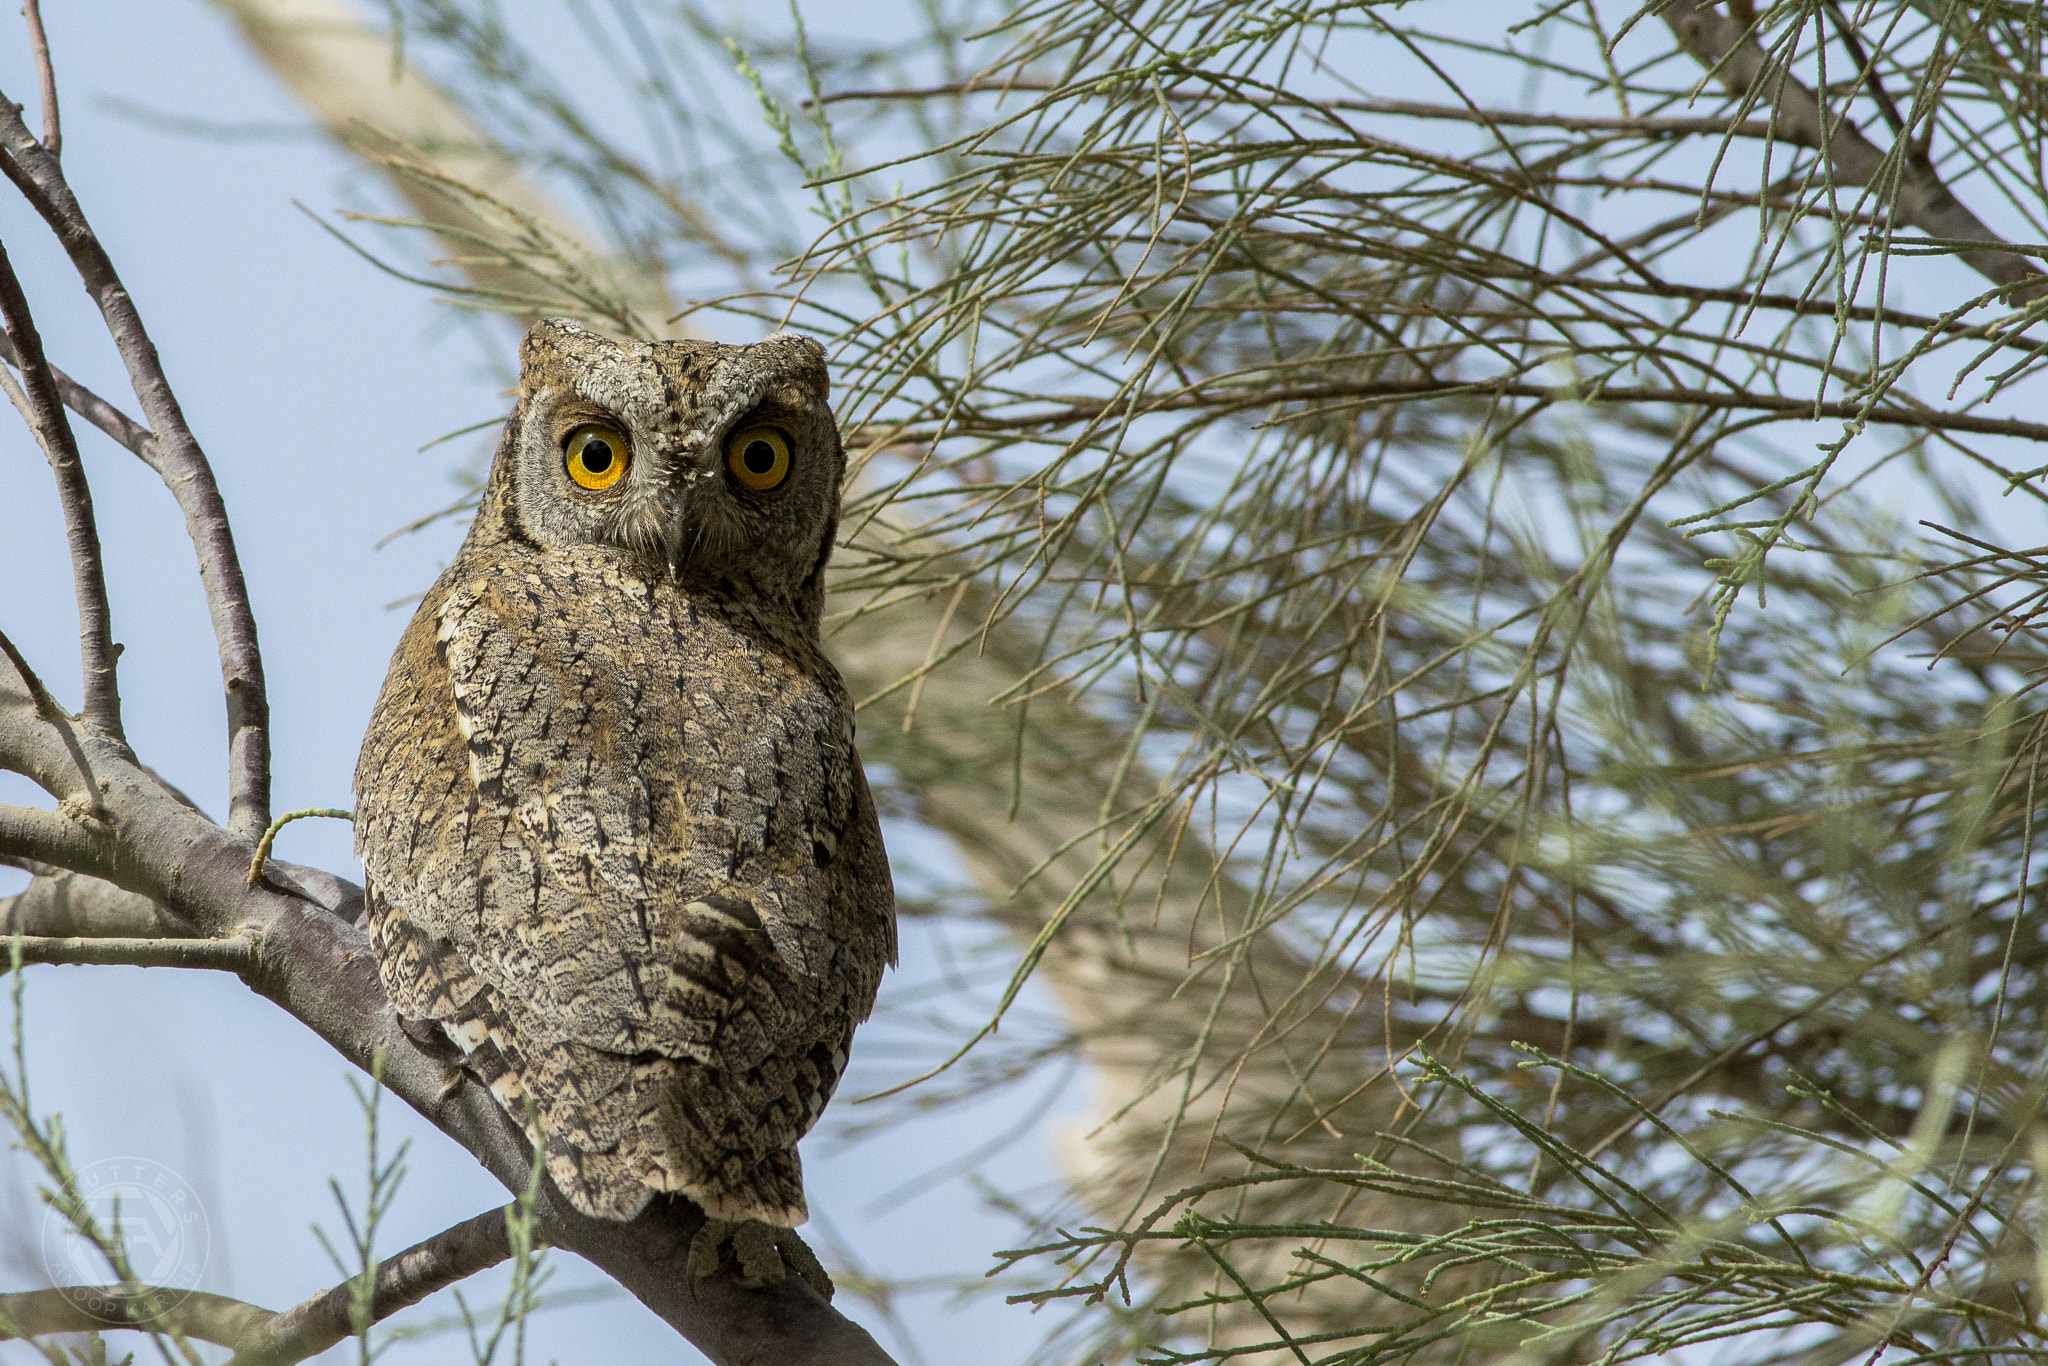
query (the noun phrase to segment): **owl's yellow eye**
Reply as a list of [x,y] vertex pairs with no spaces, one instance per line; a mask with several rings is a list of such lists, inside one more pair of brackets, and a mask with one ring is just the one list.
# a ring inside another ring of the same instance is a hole
[[791,449],[787,436],[778,429],[767,426],[753,426],[739,431],[729,439],[726,449],[728,469],[741,483],[757,491],[767,491],[780,485],[787,477],[791,462]]
[[592,491],[603,491],[622,479],[630,460],[630,445],[624,434],[612,427],[600,424],[587,424],[572,431],[565,445],[565,468],[571,479],[581,488]]

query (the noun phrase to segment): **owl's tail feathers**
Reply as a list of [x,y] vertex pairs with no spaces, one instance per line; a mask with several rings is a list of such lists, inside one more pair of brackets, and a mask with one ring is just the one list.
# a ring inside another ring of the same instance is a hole
[[692,1062],[650,1053],[624,1056],[569,1041],[552,1046],[526,1073],[539,1101],[548,1171],[576,1209],[595,1218],[632,1219],[658,1191],[688,1196],[702,1207],[709,1218],[734,1223],[757,1221],[788,1229],[806,1220],[800,1166],[786,1126],[750,1108],[721,1073]]

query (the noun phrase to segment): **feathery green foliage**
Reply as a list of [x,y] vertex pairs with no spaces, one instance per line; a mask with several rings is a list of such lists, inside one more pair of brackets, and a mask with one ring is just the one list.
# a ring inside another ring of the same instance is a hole
[[[2032,420],[2048,299],[2030,262],[2048,255],[2040,7],[1932,0],[1706,5],[926,1],[860,39],[766,21],[737,33],[692,0],[574,9],[606,79],[552,68],[490,4],[402,0],[407,53],[455,89],[502,149],[574,195],[606,239],[603,271],[519,224],[472,243],[519,288],[440,287],[465,303],[652,333],[616,272],[655,274],[688,305],[681,325],[746,339],[784,322],[828,338],[851,457],[839,626],[928,635],[923,665],[874,682],[863,749],[887,763],[899,808],[952,835],[929,784],[983,782],[1025,819],[1036,775],[1057,769],[1090,799],[1003,887],[949,905],[1015,936],[984,1026],[931,1059],[959,1063],[905,1098],[947,1096],[1080,1056],[1105,1095],[1064,1211],[1092,1228],[1004,1256],[1027,1297],[1082,1305],[1046,1350],[1061,1359],[1377,1361],[1406,1356],[1625,1360],[1703,1343],[1747,1361],[1881,1354],[1895,1362],[2041,1354],[2044,931],[2031,899],[2048,552],[2035,549],[2048,424]],[[991,1034],[1032,971],[1046,975],[1067,1019]],[[918,719],[996,668],[980,736]]]

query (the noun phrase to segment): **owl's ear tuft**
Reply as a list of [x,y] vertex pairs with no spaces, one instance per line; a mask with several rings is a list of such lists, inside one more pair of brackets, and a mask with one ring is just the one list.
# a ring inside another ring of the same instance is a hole
[[522,369],[527,371],[562,364],[574,364],[587,361],[601,349],[616,347],[619,343],[568,318],[541,318],[530,326],[521,343],[520,352]]
[[779,330],[764,338],[760,345],[795,351],[801,358],[799,364],[806,373],[805,377],[820,399],[829,399],[830,385],[825,348],[819,341],[805,334],[787,330]]

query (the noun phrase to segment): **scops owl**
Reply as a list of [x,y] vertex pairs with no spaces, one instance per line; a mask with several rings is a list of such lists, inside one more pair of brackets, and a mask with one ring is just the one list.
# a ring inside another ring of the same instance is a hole
[[412,618],[375,709],[355,778],[357,850],[365,868],[369,927],[386,990],[411,1031],[437,1028],[532,1138],[558,1188],[586,1215],[628,1220],[660,1191],[695,1199],[710,1219],[689,1261],[702,1275],[729,1241],[749,1285],[781,1279],[782,1254],[829,1294],[817,1262],[789,1230],[807,1217],[796,1144],[827,1104],[896,946],[891,882],[843,683],[821,650],[820,617],[844,468],[820,345],[786,332],[749,346],[692,341],[618,342],[562,320],[542,320],[523,339],[521,389],[468,538]]

